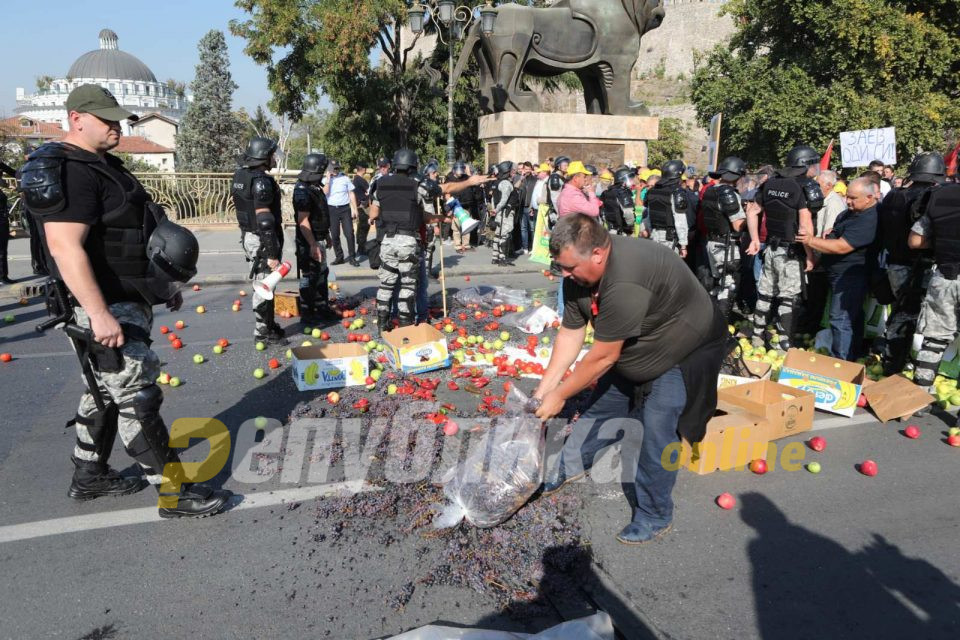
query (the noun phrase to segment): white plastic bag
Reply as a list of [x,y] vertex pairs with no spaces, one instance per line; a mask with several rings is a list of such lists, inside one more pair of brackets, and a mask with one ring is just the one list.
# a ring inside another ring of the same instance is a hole
[[557,312],[545,305],[541,305],[510,316],[504,320],[504,324],[512,325],[529,334],[539,334],[543,332],[546,327],[551,325],[555,321],[561,320]]
[[606,612],[600,611],[594,615],[565,622],[533,635],[493,630],[457,628],[437,625],[430,625],[409,631],[398,636],[394,636],[389,640],[614,640],[615,636],[612,620]]
[[453,296],[456,301],[465,306],[473,305],[488,306],[485,297],[493,294],[494,290],[486,286],[481,287],[470,287],[460,290]]
[[533,301],[524,290],[511,289],[497,286],[492,293],[484,296],[484,301],[491,307],[502,305],[528,305]]
[[506,412],[498,417],[477,445],[473,445],[466,459],[446,473],[443,479],[444,492],[448,502],[435,517],[434,526],[439,529],[455,526],[463,519],[480,528],[492,527],[505,521],[524,505],[542,483],[544,440],[540,419],[527,410],[528,398],[513,385],[504,407]]

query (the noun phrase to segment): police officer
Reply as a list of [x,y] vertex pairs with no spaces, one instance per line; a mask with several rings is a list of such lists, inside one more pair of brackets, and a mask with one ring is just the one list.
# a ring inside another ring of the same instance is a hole
[[[143,488],[143,479],[120,476],[106,464],[118,433],[129,455],[138,462],[148,482],[159,486],[170,463],[179,463],[159,411],[164,396],[157,383],[160,359],[149,347],[154,305],[163,303],[175,311],[183,303],[178,287],[195,275],[199,250],[195,236],[166,218],[141,185],[117,157],[106,152],[120,144],[120,121],[137,117],[121,107],[108,91],[96,85],[83,85],[73,90],[66,101],[69,131],[60,142],[46,143],[31,154],[21,171],[21,185],[25,204],[38,221],[48,265],[55,283],[58,321],[77,331],[90,330],[82,340],[70,333],[81,360],[88,386],[81,399],[74,421],[77,438],[72,460],[76,468],[68,495],[77,500],[131,494]],[[200,485],[183,484],[178,494],[160,496],[172,499],[174,504],[160,509],[161,517],[204,516],[220,512],[230,494]]]
[[661,167],[661,177],[653,187],[647,190],[644,201],[645,213],[644,221],[649,227],[646,234],[657,243],[669,247],[682,258],[687,258],[690,226],[690,202],[681,180],[686,167],[681,160],[671,160]]
[[495,233],[492,264],[500,266],[515,266],[511,259],[511,253],[512,236],[516,214],[520,206],[520,200],[519,195],[513,183],[513,177],[515,173],[515,164],[510,161],[503,161],[496,166],[497,180],[492,196],[493,211],[494,215],[492,223]]
[[634,212],[635,207],[631,187],[631,172],[627,167],[616,171],[611,185],[600,194],[603,216],[609,230],[614,233],[622,235],[632,235],[635,223]]
[[700,206],[703,224],[707,235],[705,239],[705,257],[708,263],[698,268],[698,277],[719,307],[725,317],[729,318],[736,295],[736,290],[739,278],[739,241],[746,217],[739,194],[736,188],[737,181],[745,175],[747,170],[746,163],[740,158],[732,156],[723,159],[719,164],[716,171],[708,174],[716,182],[704,190]]
[[[263,279],[279,266],[282,253],[283,237],[281,210],[281,191],[275,180],[267,173],[274,165],[274,156],[277,146],[273,140],[262,137],[254,137],[249,141],[245,153],[239,160],[239,169],[234,173],[231,191],[242,236],[242,245],[248,262],[253,262],[249,276],[256,282]],[[275,322],[273,301],[262,298],[254,291],[252,305],[255,318],[254,340],[266,344],[287,345],[284,330]]]
[[8,200],[6,194],[0,189],[0,284],[14,284],[13,280],[9,278],[7,253],[9,238],[9,213]]
[[872,350],[883,359],[885,375],[891,375],[902,370],[907,359],[921,306],[931,263],[929,252],[913,251],[906,245],[910,228],[920,217],[919,209],[928,191],[945,181],[946,166],[942,157],[936,153],[921,153],[914,158],[909,168],[906,187],[892,189],[878,206],[878,237],[886,254],[886,273],[882,276],[887,279],[893,299],[884,334],[876,339]]
[[325,251],[331,247],[329,213],[326,198],[322,188],[322,180],[328,164],[326,155],[312,153],[306,155],[293,192],[293,204],[297,219],[296,252],[300,279],[299,286],[302,322],[311,325],[337,320],[337,316],[329,306],[328,275],[329,271]]
[[920,206],[921,217],[911,228],[907,244],[913,250],[932,248],[934,265],[918,321],[917,331],[923,335],[923,341],[914,361],[914,383],[931,392],[943,353],[957,335],[957,318],[960,311],[960,282],[957,278],[960,273],[960,184],[946,183],[927,191]]
[[[417,311],[417,321],[421,322],[427,319],[427,311],[428,299],[427,295],[428,277],[433,275],[433,264],[436,245],[435,244],[438,229],[432,224],[426,224],[424,230],[424,251],[421,255],[421,262],[418,279]],[[430,206],[429,211],[435,212],[438,199],[442,197],[442,190],[439,180],[439,162],[431,159],[424,169],[423,175],[420,180],[426,192],[426,200]]]
[[570,158],[566,156],[558,156],[554,161],[554,170],[547,179],[547,193],[546,198],[549,207],[547,221],[550,229],[556,224],[558,217],[556,206],[561,192],[565,183],[566,172],[571,162]]
[[775,298],[779,301],[778,308],[780,336],[779,347],[784,350],[789,349],[794,332],[804,286],[804,273],[812,269],[814,259],[812,250],[794,241],[799,230],[808,235],[815,234],[811,207],[818,209],[823,205],[823,196],[818,184],[808,178],[818,170],[819,154],[809,146],[801,145],[792,149],[786,157],[785,166],[759,188],[755,201],[746,209],[751,242],[746,253],[754,256],[760,251],[759,228],[759,213],[764,212],[767,232],[766,247],[763,252],[763,272],[757,285],[758,295],[753,321],[753,345],[759,347],[764,345],[763,335],[769,313]]
[[383,233],[380,250],[379,288],[377,294],[378,330],[382,333],[388,330],[392,303],[396,297],[400,327],[414,324],[415,304],[421,248],[421,229],[424,223],[424,212],[431,206],[424,185],[415,179],[418,163],[416,153],[409,149],[400,149],[395,154],[392,162],[395,174],[378,178],[376,189],[371,200],[370,219],[376,223],[379,231]]

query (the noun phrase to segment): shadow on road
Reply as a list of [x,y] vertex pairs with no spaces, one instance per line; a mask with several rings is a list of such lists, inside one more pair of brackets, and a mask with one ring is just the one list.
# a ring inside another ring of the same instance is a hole
[[873,542],[862,550],[852,553],[835,541],[791,523],[772,501],[759,493],[747,493],[741,497],[741,517],[758,535],[747,546],[753,572],[753,587],[760,638],[782,640],[816,638],[960,638],[960,587],[936,567],[921,559],[907,557],[894,545],[875,533]]

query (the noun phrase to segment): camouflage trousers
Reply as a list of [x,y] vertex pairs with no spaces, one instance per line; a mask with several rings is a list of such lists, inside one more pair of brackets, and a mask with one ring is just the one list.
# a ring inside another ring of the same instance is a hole
[[[110,312],[124,328],[125,342],[121,349],[123,364],[120,371],[114,372],[93,371],[105,408],[102,412],[97,409],[95,400],[89,389],[82,395],[75,420],[76,433],[75,458],[86,461],[106,463],[112,448],[114,437],[118,434],[125,447],[130,453],[132,443],[140,438],[144,431],[158,429],[157,424],[142,421],[138,416],[136,395],[142,390],[155,384],[160,372],[160,359],[142,338],[150,335],[153,319],[152,307],[144,303],[123,302],[109,305]],[[82,308],[74,307],[76,323],[81,327],[90,328],[90,319]],[[141,465],[150,484],[160,484],[160,473]],[[140,336],[132,337],[127,327],[135,327]],[[166,442],[168,436],[164,428],[164,434],[155,434]]]
[[707,263],[700,271],[701,281],[712,297],[716,299],[719,307],[725,317],[729,317],[736,295],[740,272],[739,248],[737,239],[731,238],[729,242],[707,240],[705,252]]
[[798,307],[803,289],[803,266],[800,249],[787,244],[782,244],[775,249],[768,244],[763,253],[763,271],[757,284],[758,296],[753,321],[753,336],[755,344],[761,342],[771,309],[777,300],[776,310],[779,317],[778,328],[781,335],[780,348],[787,349],[790,345],[790,340],[795,330],[794,321],[799,311]]
[[307,248],[298,248],[297,255],[298,265],[300,272],[299,289],[300,295],[301,311],[304,321],[313,322],[320,314],[328,309],[329,301],[328,279],[329,269],[326,260],[326,254],[325,249],[322,261],[317,261],[311,258]]
[[958,323],[958,313],[960,313],[960,280],[949,280],[944,277],[934,268],[918,320],[917,331],[923,335],[922,344],[914,360],[915,369],[914,384],[931,389],[944,352],[957,335]]
[[380,283],[377,293],[377,303],[378,315],[390,314],[394,297],[396,297],[398,313],[401,325],[412,324],[414,320],[415,304],[420,266],[420,251],[419,241],[411,236],[397,234],[392,237],[388,236],[383,238],[380,249],[381,264],[378,274]]
[[650,230],[650,239],[659,244],[668,248],[678,255],[679,255],[681,246],[676,236],[676,232],[671,229],[654,229],[656,228]]
[[511,246],[513,239],[513,231],[515,223],[515,212],[509,209],[506,209],[495,215],[496,227],[493,248],[493,258],[496,260],[501,260],[505,261],[510,259],[512,255]]
[[[267,337],[271,328],[277,326],[275,321],[273,300],[267,300],[258,295],[255,289],[252,296],[252,306],[255,319],[254,339],[263,339]],[[257,256],[260,248],[260,238],[256,233],[245,232],[243,236],[243,248],[247,259],[252,262],[258,260]],[[251,280],[255,283],[263,279],[272,272],[265,260],[260,260]]]

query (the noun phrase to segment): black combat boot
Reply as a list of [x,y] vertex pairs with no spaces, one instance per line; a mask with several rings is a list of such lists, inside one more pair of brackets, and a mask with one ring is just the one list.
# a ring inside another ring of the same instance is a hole
[[217,490],[205,485],[184,483],[179,493],[165,493],[160,491],[161,498],[177,498],[177,506],[159,507],[159,514],[161,518],[199,517],[205,517],[217,514],[225,508],[233,493],[225,490]]
[[386,332],[391,330],[390,316],[390,312],[385,312],[377,311],[377,331],[379,336],[381,336]]
[[68,493],[69,497],[76,500],[84,501],[106,496],[121,496],[135,493],[143,489],[147,484],[142,477],[124,477],[108,466],[100,462],[85,461],[74,457],[70,457],[76,467]]

